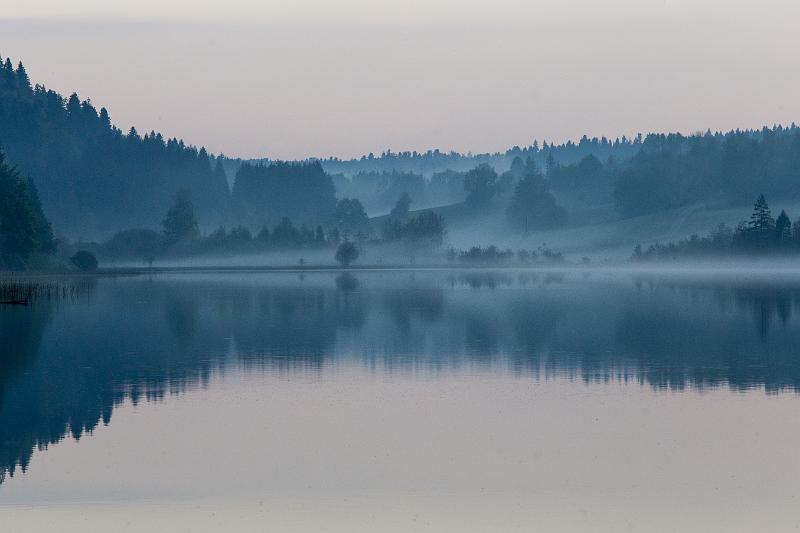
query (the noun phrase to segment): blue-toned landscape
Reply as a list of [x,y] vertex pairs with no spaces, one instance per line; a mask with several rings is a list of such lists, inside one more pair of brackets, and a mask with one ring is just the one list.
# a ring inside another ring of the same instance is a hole
[[187,533],[254,532],[307,533],[716,533],[784,532],[800,530],[800,95],[798,2],[789,0],[228,0],[221,2],[186,0],[3,0],[0,6],[0,533]]
[[[796,517],[796,449],[800,436],[794,416],[799,399],[800,367],[795,349],[800,339],[800,278],[795,275],[656,273],[506,270],[422,270],[414,271],[175,273],[80,280],[74,296],[29,307],[0,307],[3,345],[13,354],[0,366],[0,516],[13,527],[67,523],[86,512],[108,527],[152,522],[168,529],[192,522],[199,531],[229,524],[246,529],[262,518],[288,530],[321,528],[332,521],[353,531],[406,530],[418,519],[437,531],[473,527],[525,531],[535,517],[541,524],[612,532],[663,511],[677,530],[702,521],[723,532],[757,526],[750,508],[767,491],[771,525],[792,528]],[[609,500],[629,502],[631,509],[609,513]]]

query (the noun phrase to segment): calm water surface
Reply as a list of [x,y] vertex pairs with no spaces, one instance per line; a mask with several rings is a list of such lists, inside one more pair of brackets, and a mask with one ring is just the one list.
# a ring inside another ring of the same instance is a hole
[[486,531],[788,531],[800,529],[800,277],[652,275],[585,273],[420,271],[331,273],[195,273],[96,279],[75,299],[0,310],[0,531]]

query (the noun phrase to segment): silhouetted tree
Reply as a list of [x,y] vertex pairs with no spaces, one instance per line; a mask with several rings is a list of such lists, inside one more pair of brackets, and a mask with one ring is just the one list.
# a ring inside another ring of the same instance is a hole
[[344,241],[337,249],[335,256],[335,260],[342,265],[346,267],[356,260],[360,255],[357,247],[350,241]]
[[788,216],[783,209],[775,221],[775,239],[777,247],[784,247],[791,243],[792,239],[792,224]]
[[549,183],[540,173],[526,175],[517,185],[507,212],[509,218],[516,227],[525,231],[532,229],[552,228],[563,224],[566,219],[566,210],[557,204],[554,196],[548,190]]
[[408,193],[405,191],[397,201],[395,205],[392,209],[389,215],[391,218],[399,220],[405,220],[408,215],[411,203],[411,199]]
[[384,240],[394,240],[400,237],[404,223],[408,216],[411,202],[407,193],[404,193],[398,200],[386,219],[383,221],[381,230]]
[[25,268],[33,254],[51,254],[55,248],[51,228],[42,211],[36,188],[30,180],[23,179],[16,170],[5,163],[4,154],[0,151],[0,266],[7,268]]
[[194,208],[189,190],[181,189],[173,196],[173,204],[168,211],[166,217],[162,223],[164,229],[164,233],[168,243],[173,244],[182,241],[194,239],[199,236],[198,226],[194,212]]
[[82,272],[88,272],[96,270],[98,266],[98,262],[95,256],[91,252],[84,250],[80,250],[70,257],[70,263]]
[[546,160],[545,170],[548,176],[551,177],[551,172],[557,168],[557,164],[553,156],[552,151],[548,151],[548,154]]
[[432,211],[424,211],[409,220],[401,228],[400,233],[400,237],[417,247],[436,248],[442,245],[445,234],[445,223],[443,217]]
[[369,219],[361,202],[357,199],[343,198],[337,202],[335,213],[335,224],[342,230],[348,232],[362,232],[368,229]]
[[477,208],[486,206],[494,195],[496,191],[497,174],[493,168],[486,164],[482,164],[466,173],[464,177],[464,189],[468,194],[465,201],[467,205],[472,208]]
[[321,246],[326,244],[326,240],[324,231],[321,225],[317,225],[315,230],[314,241],[316,245]]
[[276,247],[287,248],[298,246],[302,243],[302,236],[299,230],[293,225],[291,220],[287,217],[284,217],[278,225],[273,230],[271,240]]
[[774,225],[774,220],[771,215],[771,212],[763,194],[760,194],[754,205],[754,209],[751,215],[749,225],[754,231],[767,232],[773,229]]

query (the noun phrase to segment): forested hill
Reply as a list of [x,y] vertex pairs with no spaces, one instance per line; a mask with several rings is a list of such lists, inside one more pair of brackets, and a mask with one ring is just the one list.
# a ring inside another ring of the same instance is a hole
[[223,220],[230,195],[224,171],[205,150],[186,145],[180,140],[163,138],[161,134],[152,132],[141,136],[133,127],[127,135],[114,126],[105,107],[98,111],[89,100],[81,101],[75,93],[67,98],[40,85],[32,85],[24,67],[20,62],[15,69],[10,59],[0,60],[0,146],[11,164],[36,184],[46,214],[57,233],[76,238],[100,238],[126,227],[157,227],[176,192],[182,188],[190,191],[201,225],[212,226]]
[[[624,137],[613,139],[583,136],[578,142],[568,141],[561,144],[534,141],[530,146],[521,147],[515,146],[501,152],[475,154],[452,151],[428,150],[423,152],[413,151],[405,151],[395,152],[387,150],[377,155],[372,153],[351,159],[332,157],[321,159],[311,158],[321,163],[325,171],[331,174],[342,174],[349,176],[366,173],[400,172],[413,173],[429,177],[436,173],[450,170],[464,172],[483,164],[488,164],[500,172],[508,170],[513,160],[518,157],[524,160],[531,159],[542,168],[557,163],[564,165],[576,162],[589,155],[605,160],[609,158],[624,160],[632,157],[640,150],[643,140],[641,136],[630,139]],[[233,159],[224,162],[228,165],[229,175],[233,175],[241,163],[264,164],[271,162],[268,158],[242,161]]]
[[354,159],[343,159],[332,157],[320,161],[327,172],[334,174],[354,175],[359,173],[392,171],[413,172],[428,176],[446,170],[467,171],[481,164],[488,164],[500,172],[508,170],[514,158],[530,159],[543,168],[555,162],[562,164],[570,164],[590,155],[605,160],[609,158],[627,159],[635,155],[641,147],[642,139],[640,135],[631,140],[625,137],[613,139],[583,136],[578,142],[568,141],[562,144],[534,141],[531,145],[523,147],[515,146],[502,152],[473,154],[451,151],[429,150],[424,152],[410,151],[395,152],[388,150],[378,155],[371,153]]

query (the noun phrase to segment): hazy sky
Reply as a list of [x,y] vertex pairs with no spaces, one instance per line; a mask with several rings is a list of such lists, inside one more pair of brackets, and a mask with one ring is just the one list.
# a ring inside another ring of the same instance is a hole
[[97,0],[3,0],[0,10],[0,56],[24,61],[33,80],[64,93],[75,92],[110,110],[113,121],[121,128],[154,129],[228,155],[292,158],[434,148],[479,152],[499,150],[544,139],[560,141],[585,134],[614,136],[665,130],[688,132],[800,121],[800,31],[800,3],[795,0],[606,0],[484,0],[301,0],[297,1]]

